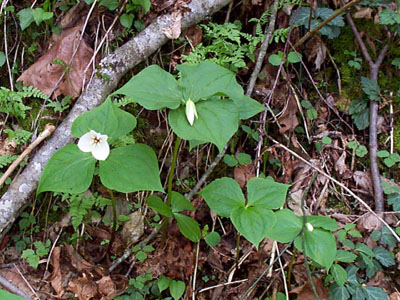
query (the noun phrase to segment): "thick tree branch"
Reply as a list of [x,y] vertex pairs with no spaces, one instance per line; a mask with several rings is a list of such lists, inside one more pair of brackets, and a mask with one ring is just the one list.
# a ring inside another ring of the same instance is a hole
[[[11,226],[21,210],[25,207],[30,198],[35,191],[39,180],[45,165],[52,155],[59,149],[67,144],[74,142],[74,138],[71,134],[71,127],[74,120],[83,113],[92,109],[101,104],[110,93],[116,88],[119,81],[128,71],[150,55],[169,40],[162,32],[162,28],[167,28],[171,26],[173,22],[171,15],[165,15],[159,17],[151,24],[133,39],[102,60],[100,64],[100,68],[96,71],[96,75],[79,98],[71,110],[69,114],[55,132],[51,139],[39,150],[25,169],[14,181],[10,186],[8,190],[0,199],[0,237],[4,236],[7,229]],[[192,0],[188,6],[190,11],[182,21],[182,28],[185,29],[197,23],[220,9],[232,0]]]
[[[375,212],[379,214],[384,212],[384,200],[383,191],[381,185],[380,175],[377,157],[378,147],[377,130],[378,112],[379,106],[377,101],[370,101],[370,115],[369,138],[369,152],[371,168],[371,174],[374,191],[375,203]],[[378,72],[384,58],[388,49],[387,45],[384,46],[380,52],[376,61],[374,62],[370,56],[368,51],[352,19],[351,15],[347,12],[346,18],[352,30],[361,49],[363,55],[370,67],[370,78],[378,81]]]

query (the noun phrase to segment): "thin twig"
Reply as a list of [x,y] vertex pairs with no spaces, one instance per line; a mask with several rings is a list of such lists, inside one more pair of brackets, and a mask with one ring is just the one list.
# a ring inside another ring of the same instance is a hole
[[253,92],[254,86],[260,71],[264,60],[264,58],[268,49],[270,39],[273,33],[275,26],[277,11],[279,3],[279,0],[275,0],[272,9],[269,25],[266,29],[266,33],[265,31],[266,36],[260,48],[258,58],[257,56],[257,61],[250,79],[249,83],[247,87],[246,94],[247,96],[251,96],[252,92]]
[[55,128],[55,126],[50,124],[47,124],[41,134],[25,149],[15,161],[11,164],[7,170],[2,176],[0,179],[0,186],[2,186],[3,185],[5,181],[17,167],[24,158],[31,153],[33,149],[39,145],[42,141],[48,137],[54,132]]
[[385,225],[395,238],[398,242],[400,242],[400,238],[396,233],[389,225],[386,221],[375,212],[373,211],[369,205],[346,186],[320,169],[312,164],[308,161],[299,155],[295,152],[291,150],[274,139],[272,137],[268,136],[268,138],[272,140],[275,144],[277,146],[284,149],[310,167],[317,171],[322,175],[326,177],[338,185],[345,190],[355,199],[359,202],[372,214]]
[[301,45],[313,35],[319,31],[319,30],[330,22],[335,18],[341,14],[346,10],[354,6],[358,3],[362,1],[360,0],[352,0],[354,1],[348,3],[339,9],[335,11],[332,15],[322,22],[312,29],[295,44],[294,47],[297,48]]
[[17,265],[14,262],[14,267],[17,271],[21,277],[30,289],[35,296],[39,299],[39,296],[38,295],[31,285],[19,269]]
[[249,292],[255,287],[258,283],[265,275],[273,265],[291,246],[293,242],[292,240],[279,254],[278,257],[274,260],[273,264],[270,264],[262,273],[254,282],[243,294],[240,299],[240,300],[244,300]]
[[213,286],[201,289],[199,292],[200,293],[214,289],[220,287],[236,284],[241,283],[248,281],[248,279],[244,279],[240,280],[229,282],[224,283],[215,285],[216,286]]

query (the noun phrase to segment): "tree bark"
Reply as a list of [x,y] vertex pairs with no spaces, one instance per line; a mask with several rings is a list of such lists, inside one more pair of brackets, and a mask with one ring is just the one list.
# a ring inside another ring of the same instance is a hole
[[[99,70],[97,69],[94,77],[85,90],[76,102],[68,115],[56,130],[51,139],[47,141],[35,155],[31,161],[21,174],[13,181],[8,190],[0,199],[0,238],[3,237],[16,218],[26,205],[36,189],[43,170],[47,162],[56,151],[67,144],[74,142],[74,138],[71,134],[71,127],[74,120],[83,113],[92,109],[101,104],[112,91],[116,88],[119,81],[128,71],[150,55],[168,41],[161,28],[167,28],[172,25],[173,21],[170,14],[159,17],[134,38],[101,61]],[[187,5],[190,10],[182,21],[182,30],[190,27],[219,10],[232,0],[193,0]]]

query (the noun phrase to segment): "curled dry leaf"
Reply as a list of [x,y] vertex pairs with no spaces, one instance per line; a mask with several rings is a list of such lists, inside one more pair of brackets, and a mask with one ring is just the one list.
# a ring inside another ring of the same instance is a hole
[[343,152],[339,158],[335,162],[335,169],[341,177],[343,179],[350,179],[352,176],[352,174],[345,161],[346,157],[346,153],[344,150]]
[[241,188],[244,188],[248,180],[256,176],[255,175],[254,168],[252,164],[248,164],[244,165],[240,165],[234,168],[234,178],[239,184]]
[[353,17],[356,18],[363,18],[368,19],[366,20],[372,19],[372,13],[373,11],[371,7],[361,7],[358,11],[353,14]]
[[390,293],[389,300],[400,300],[400,294],[399,292],[395,292],[391,294]]
[[130,220],[124,223],[121,234],[126,244],[131,245],[138,241],[143,234],[144,232],[144,225],[143,218],[142,214],[138,211],[135,212],[129,215]]
[[[80,95],[84,82],[88,81],[94,69],[90,65],[86,74],[84,72],[92,57],[94,52],[84,39],[80,40],[82,24],[76,26],[62,31],[60,35],[53,35],[51,45],[47,52],[42,55],[38,60],[26,70],[22,74],[17,80],[22,82],[24,86],[33,86],[39,89],[49,96],[59,79],[65,70],[66,73],[58,86],[52,95],[53,99],[60,95],[72,95],[73,100]],[[74,58],[69,66],[68,65],[75,50],[79,46]]]
[[299,124],[299,122],[296,115],[298,111],[298,109],[295,98],[291,96],[290,96],[288,100],[288,104],[285,111],[279,119],[279,121],[282,126],[279,130],[281,134],[285,133],[288,131],[293,131]]
[[[306,282],[305,284],[290,291],[290,293],[293,293],[298,294],[297,300],[312,300],[316,299],[311,286],[309,282]],[[329,298],[329,293],[328,288],[324,285],[322,280],[318,278],[313,277],[313,279],[314,285],[318,295],[321,300],[328,300]]]
[[61,273],[60,264],[60,259],[61,247],[55,247],[51,258],[51,263],[53,267],[53,272],[50,278],[50,282],[53,288],[56,292],[58,296],[58,297],[62,297],[65,292],[64,288],[63,287],[63,277]]
[[380,229],[382,225],[381,221],[374,215],[370,213],[368,213],[359,218],[359,219],[357,223],[357,227],[360,229],[364,229],[370,232],[374,230],[380,230]]
[[77,278],[70,281],[68,285],[69,285],[69,289],[75,294],[75,296],[79,298],[79,300],[87,300],[91,299],[97,295],[97,287],[95,283],[87,278],[86,276],[78,278]]
[[182,12],[180,11],[174,11],[171,15],[171,19],[172,23],[169,27],[165,28],[162,28],[162,32],[170,39],[176,39],[180,36],[181,32],[181,30]]
[[373,194],[372,182],[369,174],[365,172],[359,171],[355,171],[353,177],[357,187],[359,188],[367,194],[372,196]]
[[306,52],[308,61],[314,63],[316,70],[319,70],[321,67],[326,58],[326,52],[327,50],[325,45],[319,40],[315,38],[312,38],[306,45]]

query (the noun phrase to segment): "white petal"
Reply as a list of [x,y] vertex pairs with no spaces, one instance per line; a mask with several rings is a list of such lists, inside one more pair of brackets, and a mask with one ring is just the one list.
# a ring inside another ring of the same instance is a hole
[[92,154],[95,159],[100,160],[106,160],[109,155],[110,151],[110,149],[109,145],[106,141],[102,141],[96,145],[92,151]]
[[312,232],[314,229],[312,224],[310,223],[306,223],[306,228],[307,226],[308,231]]
[[197,119],[197,112],[195,107],[195,103],[190,99],[189,98],[186,102],[185,113],[188,121],[191,126],[193,126],[195,116]]
[[95,132],[90,131],[82,136],[81,137],[78,142],[78,147],[81,151],[86,152],[90,152],[92,151],[94,147],[93,142],[93,137],[95,137]]

